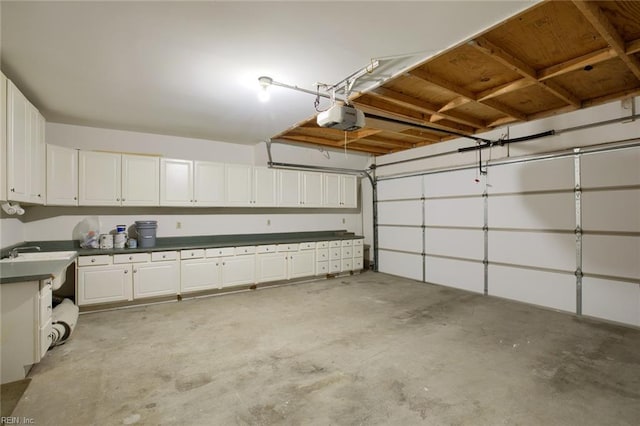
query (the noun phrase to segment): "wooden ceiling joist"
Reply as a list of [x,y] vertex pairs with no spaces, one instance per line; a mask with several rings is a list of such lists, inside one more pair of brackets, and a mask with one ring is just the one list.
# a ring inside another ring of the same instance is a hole
[[631,55],[627,54],[625,43],[621,36],[598,5],[593,2],[589,2],[580,0],[574,0],[573,3],[584,16],[615,51],[619,57],[628,67],[639,80],[640,78],[640,60]]
[[541,81],[537,78],[537,74],[536,70],[518,58],[492,43],[484,37],[477,37],[468,44],[473,47],[499,62],[505,66],[521,75],[525,78],[530,80],[565,102],[579,108],[581,104],[580,99],[554,82],[548,81]]

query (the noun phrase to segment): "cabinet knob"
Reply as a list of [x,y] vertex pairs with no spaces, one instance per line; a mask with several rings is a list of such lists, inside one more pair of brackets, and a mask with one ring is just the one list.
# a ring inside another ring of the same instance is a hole
[[163,259],[166,258],[166,255],[163,255],[162,257]]
[[120,201],[120,198],[116,198],[116,201]]
[[37,197],[41,197],[41,194],[38,194]]
[[191,253],[192,258],[194,255],[194,253]]
[[91,263],[95,263],[96,259],[94,257],[92,260],[91,258]]
[[222,263],[223,267],[226,263],[224,262]]
[[131,256],[129,256],[129,260],[133,260],[133,257]]
[[137,269],[136,271],[134,268],[133,273],[137,273]]
[[73,200],[77,200],[77,196],[76,198],[74,195]]
[[15,192],[15,188],[11,188],[11,192]]
[[124,270],[124,274],[128,274],[128,270]]
[[123,197],[122,201],[126,201]]

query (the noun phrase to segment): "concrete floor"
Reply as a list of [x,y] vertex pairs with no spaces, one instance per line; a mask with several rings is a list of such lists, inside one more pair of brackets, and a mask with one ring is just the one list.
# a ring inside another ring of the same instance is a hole
[[83,315],[71,341],[54,349],[31,371],[32,382],[12,415],[31,418],[39,425],[118,425],[122,424],[213,425],[375,425],[453,425],[637,425],[640,421],[640,331],[584,319],[516,303],[369,272],[355,276],[188,301]]

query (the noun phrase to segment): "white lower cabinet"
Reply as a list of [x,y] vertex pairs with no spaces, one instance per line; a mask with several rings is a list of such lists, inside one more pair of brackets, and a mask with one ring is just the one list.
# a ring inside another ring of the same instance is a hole
[[181,293],[219,288],[220,286],[220,265],[218,259],[207,259],[201,258],[199,259],[190,259],[181,261],[181,276],[180,287]]
[[287,261],[288,253],[281,253],[265,252],[256,254],[256,270],[257,282],[265,282],[283,280],[287,279],[288,270]]
[[132,267],[128,264],[97,266],[78,267],[77,300],[78,306],[125,301],[132,301]]
[[290,252],[288,257],[288,278],[296,278],[315,275],[315,250],[309,249],[307,250],[301,250],[297,252]]
[[226,287],[245,284],[251,284],[256,282],[255,266],[255,255],[251,254],[241,255],[231,257],[226,257],[221,259],[222,263],[221,268],[221,277],[222,287]]
[[140,298],[173,295],[177,294],[179,290],[180,278],[180,272],[179,261],[160,261],[141,264],[135,264],[133,267],[133,295],[134,299]]
[[2,384],[24,379],[32,365],[39,362],[51,345],[52,341],[52,279],[40,281],[33,281],[1,284],[0,289],[0,333],[2,337],[2,344],[0,348],[1,369],[0,380]]

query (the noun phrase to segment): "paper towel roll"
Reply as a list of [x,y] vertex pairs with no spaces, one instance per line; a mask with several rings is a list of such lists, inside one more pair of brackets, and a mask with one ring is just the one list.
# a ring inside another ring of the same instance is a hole
[[56,344],[61,344],[69,338],[76,326],[79,314],[79,308],[69,299],[64,299],[60,304],[53,309],[52,318],[54,329],[59,332],[63,331],[60,326],[64,327],[64,331],[60,337]]

